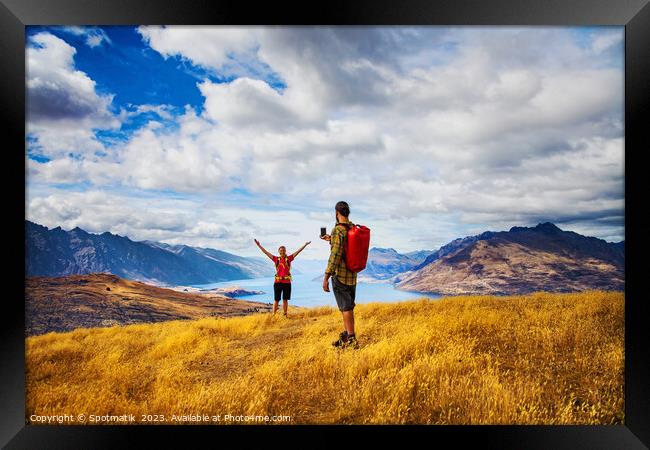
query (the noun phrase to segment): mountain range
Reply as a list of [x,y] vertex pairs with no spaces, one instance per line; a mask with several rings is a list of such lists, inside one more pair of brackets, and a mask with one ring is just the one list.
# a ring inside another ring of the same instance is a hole
[[[399,289],[448,295],[463,294],[523,294],[535,291],[571,292],[591,289],[623,290],[625,278],[625,242],[610,243],[600,239],[562,230],[548,221],[533,227],[513,227],[508,231],[488,232],[456,239],[436,250],[423,250],[402,254],[391,248],[370,248],[366,269],[360,273],[359,280],[389,282]],[[26,220],[26,255],[25,268],[27,276],[58,276],[106,272],[128,279],[165,286],[201,284],[239,279],[273,276],[274,268],[265,258],[242,257],[218,250],[148,241],[135,242],[128,238],[108,233],[92,234],[78,228],[66,232],[59,227],[50,229]],[[322,273],[327,261],[306,261],[308,272]]]
[[364,277],[370,277],[379,280],[387,280],[400,273],[412,270],[416,267],[420,266],[434,251],[420,251],[401,254],[392,248],[380,248],[374,247],[369,250],[368,259],[365,270],[362,273]]
[[178,285],[204,284],[223,281],[271,276],[274,274],[274,267],[267,259],[243,257],[214,249],[175,245],[149,241],[133,241],[129,238],[106,232],[99,234],[89,233],[77,227],[69,231],[62,230],[60,226],[52,229],[25,220],[25,241],[26,251],[25,270],[26,276],[46,276],[50,277],[96,273],[109,273],[128,279],[165,286]]
[[586,237],[574,232],[562,230],[548,221],[533,227],[512,227],[509,231],[497,232],[486,232],[479,235],[455,240],[428,256],[423,263],[393,277],[391,281],[400,289],[424,292],[434,292],[445,295],[466,294],[523,294],[536,291],[567,292],[595,289],[602,290],[624,290],[625,280],[625,242],[612,243],[593,237]]

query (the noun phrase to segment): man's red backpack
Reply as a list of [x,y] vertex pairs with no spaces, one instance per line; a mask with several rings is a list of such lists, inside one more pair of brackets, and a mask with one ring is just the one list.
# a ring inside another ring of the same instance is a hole
[[370,229],[365,226],[355,224],[350,226],[346,226],[347,230],[347,235],[345,245],[345,261],[347,269],[353,272],[359,272],[365,269],[368,257],[370,238]]

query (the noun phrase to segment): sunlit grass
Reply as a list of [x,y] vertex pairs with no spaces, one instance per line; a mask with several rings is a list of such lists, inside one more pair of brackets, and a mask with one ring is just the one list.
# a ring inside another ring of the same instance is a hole
[[539,293],[515,297],[461,297],[358,305],[355,314],[360,349],[335,350],[330,344],[342,329],[341,313],[330,307],[299,310],[287,319],[264,314],[225,319],[214,318],[78,330],[27,338],[27,415],[78,414],[134,414],[138,424],[142,414],[163,415],[168,424],[172,414],[243,415],[290,415],[293,423],[329,423],[528,424],[623,424],[624,414],[624,293],[598,291],[572,294]]

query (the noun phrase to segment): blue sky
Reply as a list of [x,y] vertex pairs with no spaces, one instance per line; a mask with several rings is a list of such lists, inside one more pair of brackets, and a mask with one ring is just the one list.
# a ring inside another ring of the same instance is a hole
[[74,60],[76,69],[88,74],[96,84],[96,91],[101,94],[115,94],[111,107],[113,112],[119,113],[120,109],[142,104],[168,104],[182,109],[187,103],[200,108],[202,104],[200,92],[196,88],[196,82],[205,76],[210,76],[206,72],[176,58],[166,59],[143,43],[142,38],[133,27],[113,26],[102,28],[103,33],[110,38],[110,44],[106,41],[95,47],[91,47],[85,43],[87,37],[72,34],[63,27],[51,27],[29,26],[26,31],[28,47],[32,37],[39,33],[49,33],[63,40],[76,50]]
[[27,218],[48,227],[81,228],[98,233],[109,231],[133,238],[211,247],[244,255],[258,254],[251,240],[258,237],[268,248],[297,247],[311,239],[305,258],[324,258],[328,247],[316,237],[319,227],[333,225],[333,205],[342,198],[350,203],[353,221],[366,224],[373,230],[373,245],[407,251],[437,248],[458,237],[551,221],[562,228],[612,241],[624,240],[623,27],[160,27],[30,27],[26,27],[27,93]]

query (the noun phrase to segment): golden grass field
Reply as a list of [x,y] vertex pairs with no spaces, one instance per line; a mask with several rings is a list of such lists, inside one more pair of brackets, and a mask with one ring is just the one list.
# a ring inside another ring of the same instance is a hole
[[257,423],[224,420],[225,415],[290,416],[292,424],[620,424],[624,423],[624,293],[598,291],[570,294],[539,293],[514,297],[461,297],[358,305],[354,312],[360,349],[337,350],[330,345],[342,329],[341,312],[329,307],[289,310],[289,318],[262,313],[227,319],[214,318],[78,330],[31,337],[26,340],[27,421],[31,415],[135,415],[135,423],[143,423],[143,413],[162,423],[205,423],[172,416],[198,414],[221,415],[219,424]]

